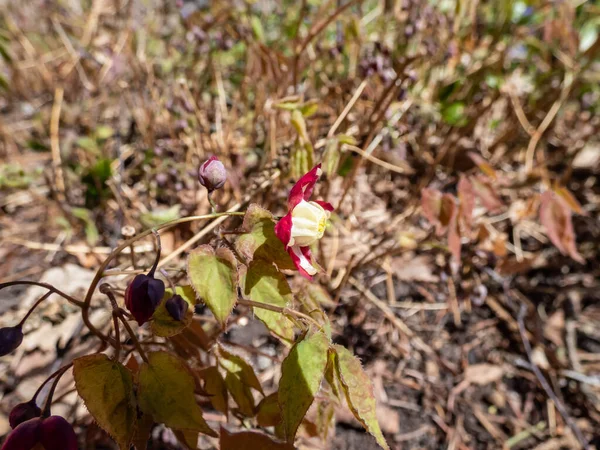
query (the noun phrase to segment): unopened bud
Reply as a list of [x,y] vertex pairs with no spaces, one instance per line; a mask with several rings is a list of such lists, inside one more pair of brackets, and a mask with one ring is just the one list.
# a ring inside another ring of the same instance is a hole
[[15,350],[22,342],[23,338],[23,334],[22,330],[20,326],[14,327],[6,327],[0,329],[0,357],[8,354]]
[[166,309],[174,320],[178,321],[182,321],[186,314],[189,307],[189,304],[179,295],[175,295],[168,299],[165,305]]
[[227,173],[223,164],[214,156],[206,161],[199,167],[198,174],[198,178],[201,184],[211,192],[222,187],[225,183],[227,178]]
[[41,436],[41,428],[42,420],[40,417],[31,419],[20,424],[9,434],[1,448],[1,450],[16,450],[31,449],[38,444]]
[[68,423],[63,417],[57,416],[50,416],[49,418],[42,420],[40,442],[43,446],[45,450],[78,450],[78,446],[77,437],[71,424]]
[[139,274],[133,280],[127,287],[125,293],[125,304],[140,326],[149,320],[162,299],[165,291],[165,286],[162,280],[159,280],[149,275]]
[[37,417],[41,416],[41,410],[32,399],[29,402],[21,403],[15,406],[11,411],[9,417],[9,423],[11,428],[15,429],[19,425],[24,422]]

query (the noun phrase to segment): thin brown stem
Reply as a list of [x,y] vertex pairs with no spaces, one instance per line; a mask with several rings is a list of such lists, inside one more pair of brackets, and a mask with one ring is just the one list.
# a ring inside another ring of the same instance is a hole
[[125,327],[132,340],[132,341],[138,352],[144,361],[144,362],[148,363],[149,361],[145,352],[131,327],[125,318],[121,315],[119,315],[119,318]]
[[72,365],[70,362],[69,364],[60,369],[56,372],[54,376],[54,380],[45,402],[44,408],[43,408],[41,416],[44,417],[49,417],[51,414],[51,408],[52,400],[54,393],[59,381],[62,376]]
[[49,284],[45,283],[38,282],[25,280],[19,280],[17,281],[13,281],[2,283],[0,285],[0,290],[11,286],[20,285],[30,285],[39,286],[48,289],[53,292],[61,296],[71,303],[81,308],[84,306],[84,302],[80,301]]
[[29,310],[17,326],[18,327],[22,327],[23,325],[31,314],[37,307],[40,304],[53,294],[53,292],[49,291],[40,298]]

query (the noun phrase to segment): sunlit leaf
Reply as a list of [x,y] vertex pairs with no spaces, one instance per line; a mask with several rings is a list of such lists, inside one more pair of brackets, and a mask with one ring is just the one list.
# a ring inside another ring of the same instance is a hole
[[549,190],[541,194],[539,215],[541,224],[545,227],[546,233],[551,241],[559,250],[563,254],[569,256],[578,262],[584,264],[584,260],[577,250],[575,240],[575,236],[571,216],[571,209],[565,200],[560,196]]
[[347,400],[348,405],[357,420],[364,426],[366,430],[376,438],[378,444],[385,449],[390,449],[382,433],[376,417],[376,401],[374,396],[373,385],[371,380],[364,371],[359,360],[348,350],[344,347],[339,345],[334,345],[336,356],[336,366],[338,375]]
[[154,352],[148,354],[149,361],[141,366],[138,376],[138,398],[140,409],[145,413],[152,415],[156,421],[174,429],[195,431],[216,437],[216,433],[209,427],[203,418],[201,409],[196,402],[194,393],[195,387],[194,379],[183,362],[178,358],[166,352]]
[[444,121],[450,125],[458,127],[464,126],[468,123],[468,119],[466,115],[466,108],[465,104],[460,102],[456,102],[449,105],[445,107],[442,111],[442,117]]
[[280,442],[263,433],[252,431],[244,431],[236,433],[229,432],[225,428],[221,427],[220,434],[220,450],[293,450],[294,448],[292,444]]
[[242,234],[237,240],[235,244],[237,250],[248,260],[257,259],[274,262],[280,270],[295,270],[295,266],[291,258],[285,249],[284,245],[276,236],[274,230],[275,223],[272,214],[268,211],[255,204],[251,204],[248,208],[244,217],[243,228],[247,233]]
[[204,389],[210,397],[210,401],[215,409],[225,414],[228,412],[228,397],[225,382],[216,366],[212,366],[201,370],[197,373],[203,381],[204,379]]
[[224,326],[230,313],[233,309],[237,300],[237,263],[234,255],[229,249],[220,248],[215,251],[210,245],[203,245],[198,247],[189,255],[187,269],[188,278],[198,297],[207,305],[221,325]]
[[293,442],[297,430],[320,388],[321,382],[323,378],[327,363],[329,343],[328,339],[322,332],[315,332],[295,344],[282,364],[282,373],[279,385],[278,398],[282,416],[281,424],[283,435],[288,442]]
[[88,410],[100,427],[113,437],[121,449],[128,450],[137,425],[137,417],[132,373],[119,362],[109,359],[105,354],[94,354],[75,359],[73,363],[73,372],[77,391],[83,400]]
[[176,294],[180,295],[189,305],[184,318],[180,321],[174,319],[165,307],[167,300],[173,296],[172,289],[166,289],[163,299],[155,311],[152,316],[151,327],[153,333],[158,336],[165,337],[170,337],[182,332],[187,327],[191,324],[193,317],[194,306],[196,302],[196,294],[191,286],[176,286]]
[[563,199],[572,211],[583,216],[587,216],[588,214],[582,207],[580,204],[570,191],[566,187],[555,186],[553,190],[557,194]]
[[468,152],[468,154],[471,159],[485,175],[493,179],[497,179],[497,175],[495,170],[493,168],[482,156],[477,153],[473,152]]
[[[293,299],[292,292],[285,276],[271,263],[260,260],[255,260],[250,263],[245,279],[244,288],[244,294],[253,301],[267,304],[283,308],[288,306]],[[294,330],[293,323],[281,313],[260,308],[253,307],[254,315],[264,323],[271,332],[287,341],[292,341],[294,337]]]

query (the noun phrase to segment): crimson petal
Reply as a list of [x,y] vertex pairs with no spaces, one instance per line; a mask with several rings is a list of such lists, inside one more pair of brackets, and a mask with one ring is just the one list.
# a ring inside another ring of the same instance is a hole
[[309,200],[315,185],[319,178],[322,172],[320,163],[311,170],[300,178],[291,190],[288,199],[288,210],[292,211],[295,206],[303,200]]
[[277,222],[274,229],[276,235],[281,241],[287,249],[288,246],[291,239],[292,221],[292,216],[290,212]]

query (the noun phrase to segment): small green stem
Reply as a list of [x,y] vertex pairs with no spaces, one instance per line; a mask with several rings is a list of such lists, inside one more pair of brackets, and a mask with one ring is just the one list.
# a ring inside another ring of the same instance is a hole
[[238,299],[238,303],[243,305],[248,306],[259,308],[279,313],[285,315],[289,315],[295,317],[295,318],[304,320],[314,325],[319,329],[322,329],[322,325],[318,323],[315,319],[305,314],[286,307],[281,307],[277,306],[245,299]]
[[217,211],[217,205],[213,199],[212,196],[212,191],[207,191],[207,197],[212,209],[212,213],[216,213]]

